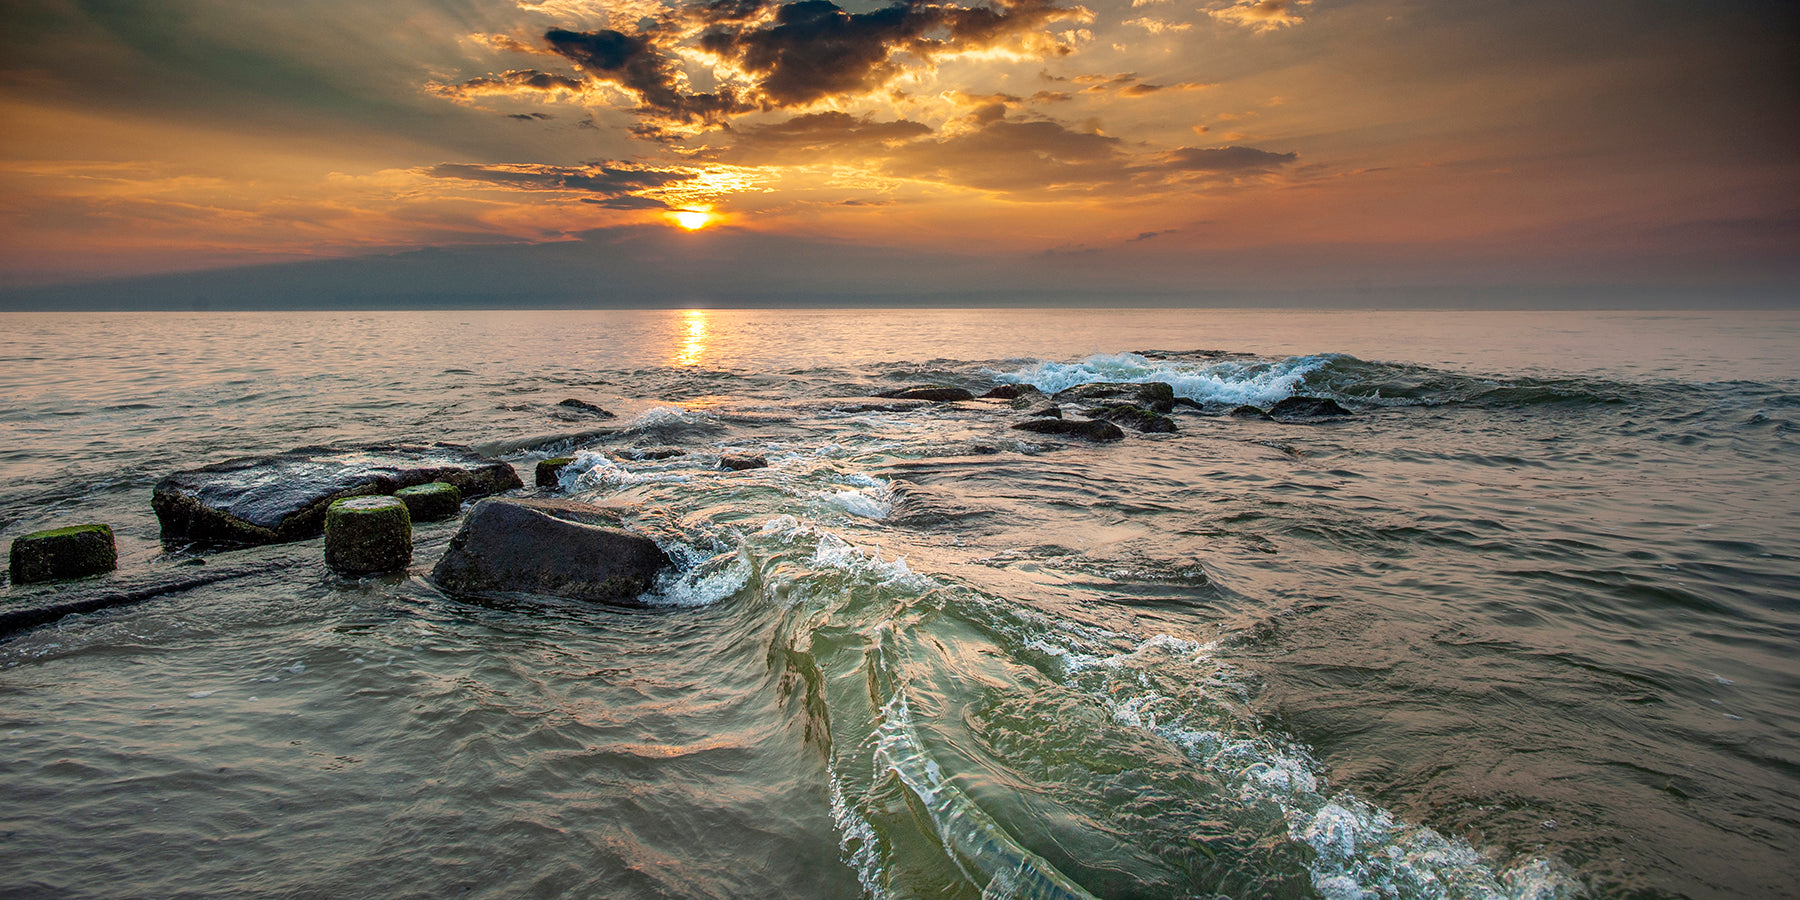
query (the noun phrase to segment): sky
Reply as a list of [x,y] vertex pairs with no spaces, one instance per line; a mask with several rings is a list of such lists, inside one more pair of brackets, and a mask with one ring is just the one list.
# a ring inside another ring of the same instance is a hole
[[1777,2],[1394,0],[907,0],[890,4],[827,0],[287,0],[9,0],[0,10],[0,293],[76,284],[210,284],[227,292],[356,281],[363,293],[435,290],[478,281],[482,297],[552,283],[565,299],[594,295],[893,295],[1066,290],[1122,297],[1326,292],[1379,298],[1386,290],[1672,290],[1695,299],[1751,294],[1800,301],[1800,4]]

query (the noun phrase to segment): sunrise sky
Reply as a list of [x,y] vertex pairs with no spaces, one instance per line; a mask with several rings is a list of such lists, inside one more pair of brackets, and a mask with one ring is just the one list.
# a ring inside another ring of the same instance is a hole
[[1369,0],[919,0],[894,4],[743,0],[290,0],[8,0],[0,19],[0,290],[307,260],[416,260],[420,250],[467,268],[527,266],[551,279],[602,270],[649,292],[674,268],[688,291],[709,289],[685,271],[710,260],[719,284],[787,289],[799,268],[816,291],[884,285],[947,291],[1058,282],[1088,290],[1335,289],[1346,286],[1653,285],[1786,291],[1800,284],[1800,38],[1794,2]]

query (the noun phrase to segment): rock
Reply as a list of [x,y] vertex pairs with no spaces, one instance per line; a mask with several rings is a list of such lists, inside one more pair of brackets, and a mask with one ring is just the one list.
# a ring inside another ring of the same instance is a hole
[[569,398],[559,402],[557,406],[594,415],[603,418],[616,418],[615,414],[597,405],[573,398]]
[[511,466],[458,445],[381,445],[352,448],[309,447],[271,456],[238,459],[165,477],[154,489],[152,503],[161,523],[164,542],[196,541],[241,544],[279,543],[313,537],[322,532],[327,508],[333,501],[352,496],[391,494],[400,488],[442,480],[455,486],[468,498],[523,486]]
[[1046,403],[1026,411],[1025,415],[1032,418],[1063,418],[1062,409],[1058,405]]
[[430,578],[446,592],[475,595],[511,592],[535,593],[588,601],[627,602],[649,588],[658,572],[669,564],[668,557],[648,538],[612,527],[616,521],[602,508],[572,501],[547,499],[497,499],[481,502],[471,511]]
[[1012,425],[1014,429],[1043,434],[1054,434],[1078,437],[1095,442],[1104,442],[1121,440],[1124,436],[1124,432],[1110,422],[1096,420],[1044,418],[1030,420]]
[[1173,433],[1177,430],[1174,421],[1167,416],[1130,405],[1118,405],[1091,411],[1089,415],[1131,428],[1141,433]]
[[117,567],[117,555],[113,532],[108,525],[101,524],[84,524],[28,533],[14,540],[10,550],[10,577],[14,585],[79,578],[109,572]]
[[1035,386],[1024,384],[1000,384],[981,395],[982,399],[999,399],[1012,400],[1022,397],[1042,394]]
[[1162,382],[1136,383],[1110,383],[1099,382],[1079,385],[1057,392],[1052,398],[1060,402],[1090,402],[1112,401],[1116,404],[1131,404],[1160,413],[1167,413],[1173,409],[1175,399],[1172,386]]
[[325,521],[324,557],[328,566],[342,575],[356,576],[404,569],[410,564],[412,556],[411,517],[406,503],[392,496],[362,496],[336,500],[328,506]]
[[1274,418],[1261,408],[1250,405],[1241,405],[1234,408],[1227,413],[1228,416],[1236,418],[1270,420]]
[[413,522],[437,521],[455,516],[460,510],[463,495],[455,486],[445,482],[432,482],[427,484],[403,488],[395,492],[394,497],[405,504]]
[[1347,416],[1352,414],[1332,399],[1302,396],[1291,396],[1280,401],[1270,408],[1268,412],[1272,417],[1287,418],[1297,418],[1339,416]]
[[541,460],[536,464],[535,475],[535,486],[541,488],[552,488],[559,487],[561,471],[574,461],[572,457],[557,457]]
[[750,454],[738,454],[734,455],[722,455],[719,459],[719,467],[722,469],[738,471],[768,467],[768,462],[764,456]]
[[655,461],[688,455],[685,450],[675,447],[653,447],[649,448],[620,448],[608,452],[616,459],[628,461]]
[[872,395],[879,398],[921,400],[939,402],[965,401],[974,399],[973,394],[966,389],[947,386],[929,385],[912,387],[880,392]]

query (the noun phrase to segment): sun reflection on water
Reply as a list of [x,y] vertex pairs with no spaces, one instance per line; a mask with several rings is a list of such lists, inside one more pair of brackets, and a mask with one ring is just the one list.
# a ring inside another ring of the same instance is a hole
[[702,360],[706,350],[707,326],[707,313],[702,310],[687,310],[684,314],[685,333],[683,343],[673,359],[673,364],[679,366],[697,366]]

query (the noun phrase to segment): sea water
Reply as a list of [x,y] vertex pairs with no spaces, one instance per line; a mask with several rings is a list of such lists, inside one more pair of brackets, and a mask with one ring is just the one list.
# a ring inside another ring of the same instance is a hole
[[[1777,897],[1800,884],[1800,420],[1800,315],[1788,313],[1529,313],[1170,310],[672,311],[5,315],[0,320],[0,539],[55,525],[102,520],[119,534],[120,572],[71,586],[8,586],[0,605],[207,566],[249,574],[0,638],[0,893],[25,896],[1192,897]],[[554,494],[620,506],[677,561],[636,608],[445,596],[426,577],[458,523],[419,524],[410,572],[356,580],[331,575],[310,550],[163,546],[148,498],[169,471],[305,445],[441,440],[481,447],[529,475],[539,458],[573,456]],[[912,385],[1067,387],[1093,381],[1166,381],[1183,399],[1174,432],[1099,444],[1017,431],[1007,403],[881,404],[867,395]],[[1352,416],[1294,423],[1222,415],[1296,394],[1335,398]],[[767,469],[720,471],[722,453],[760,453]],[[567,397],[606,407],[613,419],[557,404]]]

